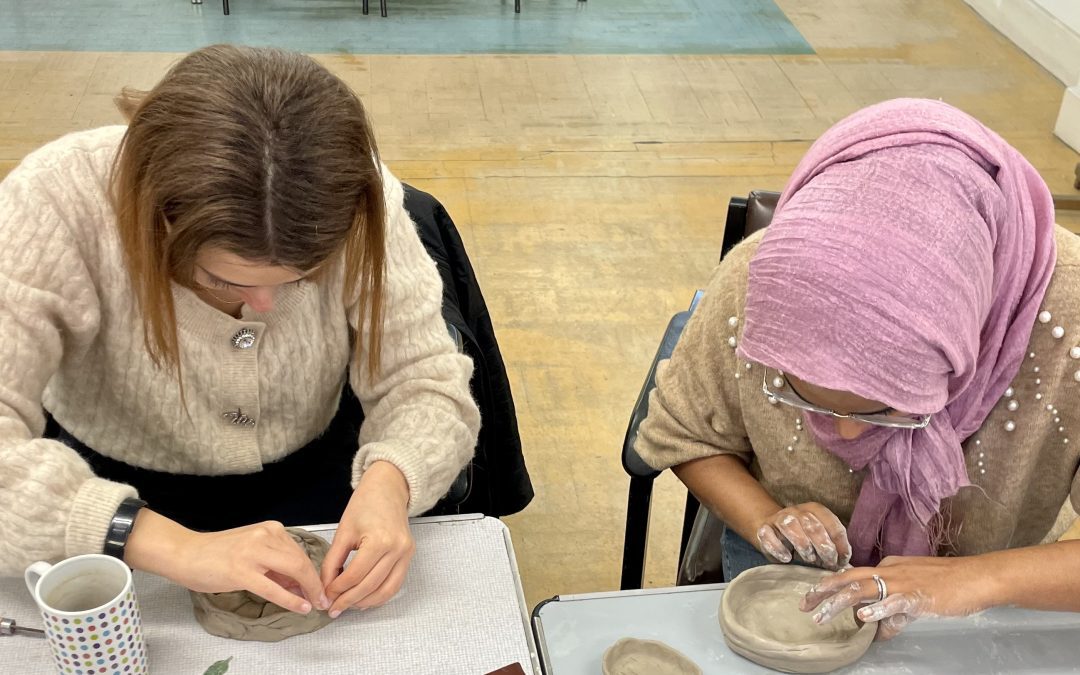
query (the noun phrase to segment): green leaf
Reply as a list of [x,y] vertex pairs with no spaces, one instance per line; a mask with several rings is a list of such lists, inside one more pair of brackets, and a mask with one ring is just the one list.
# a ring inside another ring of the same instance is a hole
[[204,675],[224,675],[229,669],[229,664],[233,657],[227,659],[215,662],[205,671]]

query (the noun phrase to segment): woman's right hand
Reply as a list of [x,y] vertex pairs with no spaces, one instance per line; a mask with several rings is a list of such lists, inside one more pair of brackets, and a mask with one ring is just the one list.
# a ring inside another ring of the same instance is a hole
[[843,569],[850,562],[851,548],[844,525],[829,509],[817,503],[809,502],[781,509],[767,518],[757,529],[758,548],[773,562],[786,563],[792,562],[794,552],[805,563],[832,570]]
[[321,610],[329,607],[318,572],[303,549],[289,535],[282,524],[270,521],[217,532],[201,533],[190,530],[148,509],[141,509],[126,547],[125,560],[135,568],[157,574],[194,591],[213,593],[246,590],[289,610],[303,614],[310,613],[313,604]]

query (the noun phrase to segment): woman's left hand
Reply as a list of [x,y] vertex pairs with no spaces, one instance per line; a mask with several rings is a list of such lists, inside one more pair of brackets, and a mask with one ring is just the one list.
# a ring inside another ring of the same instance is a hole
[[[321,575],[327,597],[331,600],[330,615],[334,618],[350,607],[364,609],[384,604],[396,594],[403,584],[415,547],[408,520],[409,487],[403,474],[393,465],[383,460],[374,463],[365,471],[344,512],[322,566]],[[358,553],[346,567],[345,561],[354,550]]]
[[[857,609],[857,618],[865,622],[879,622],[877,638],[883,640],[891,639],[915,619],[933,616],[966,616],[983,610],[993,605],[992,577],[987,572],[980,556],[967,557],[888,557],[877,567],[853,568],[827,577],[813,587],[803,600],[800,609],[814,613],[813,618],[817,623],[825,623],[849,608]],[[873,575],[879,576],[885,583],[888,595],[879,602],[879,589]]]

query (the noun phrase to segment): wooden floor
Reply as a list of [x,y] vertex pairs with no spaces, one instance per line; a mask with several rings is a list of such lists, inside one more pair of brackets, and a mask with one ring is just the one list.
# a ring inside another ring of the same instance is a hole
[[221,2],[207,1],[203,6],[175,0],[140,0],[136,3],[119,0],[37,0],[14,3],[8,0],[0,27],[0,45],[12,50],[149,51],[186,52],[207,44],[241,41],[312,53],[375,54],[636,54],[701,53],[808,54],[813,50],[772,0],[599,0],[523,0],[520,14],[514,12],[514,0],[392,0],[387,18],[381,18],[378,9],[364,17],[358,0],[240,0],[231,4],[232,15],[223,17]]
[[[727,199],[755,188],[779,188],[809,143],[834,121],[864,105],[896,96],[941,97],[984,120],[1028,155],[1055,192],[1070,193],[1077,156],[1051,134],[1064,87],[971,12],[961,0],[778,0],[817,53],[813,56],[325,56],[319,58],[361,93],[375,120],[384,157],[400,177],[440,197],[459,225],[486,294],[511,377],[528,460],[539,496],[525,512],[509,518],[530,604],[555,594],[617,588],[627,485],[617,457],[630,409],[666,322],[705,283],[717,257]],[[0,176],[37,145],[67,131],[119,121],[110,100],[122,85],[150,86],[177,56],[169,53],[0,53]],[[682,492],[670,474],[658,480],[647,575],[653,586],[672,583]]]

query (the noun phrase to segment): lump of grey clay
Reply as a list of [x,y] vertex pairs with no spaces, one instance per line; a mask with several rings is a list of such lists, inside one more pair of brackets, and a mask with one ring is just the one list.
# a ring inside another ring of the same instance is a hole
[[631,638],[625,638],[616,642],[605,651],[602,662],[603,675],[702,675],[702,670],[692,661],[680,652],[661,642]]
[[854,663],[867,651],[876,633],[877,625],[857,622],[853,610],[847,610],[827,624],[819,625],[812,620],[812,614],[799,610],[800,601],[813,585],[830,573],[825,570],[795,565],[767,565],[746,570],[729,584],[722,597],[719,613],[719,619],[726,643],[732,651],[762,666],[790,673],[819,673],[832,671]]
[[[196,620],[210,634],[231,639],[270,642],[279,641],[288,637],[313,632],[332,622],[327,612],[313,609],[308,615],[301,615],[283,608],[247,591],[235,591],[223,593],[204,593],[190,592]],[[288,528],[287,532],[304,548],[316,569],[320,568],[329,546],[325,540],[300,528]]]

